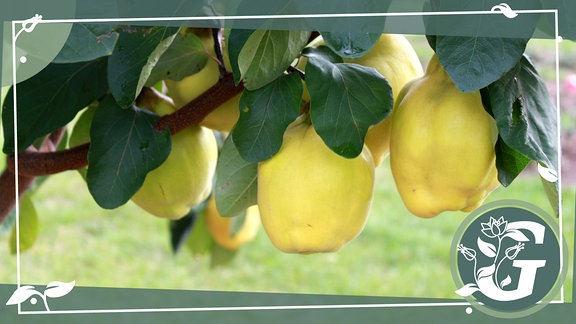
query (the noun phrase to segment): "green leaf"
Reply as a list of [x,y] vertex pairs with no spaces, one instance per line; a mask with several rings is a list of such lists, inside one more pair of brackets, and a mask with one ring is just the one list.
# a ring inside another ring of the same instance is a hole
[[111,55],[118,38],[118,33],[114,31],[114,25],[74,23],[67,40],[64,46],[57,56],[53,61],[55,63],[71,63],[89,61],[105,56]]
[[238,214],[231,218],[230,229],[229,233],[230,237],[234,237],[243,227],[246,219],[247,212],[245,209],[244,211],[239,214]]
[[288,125],[296,119],[299,113],[303,88],[301,80],[297,73],[284,75],[256,90],[244,90],[239,103],[240,111],[239,119],[232,132],[235,145],[243,159],[248,162],[258,162],[268,159],[280,149],[284,132]]
[[205,209],[199,215],[190,233],[185,242],[186,246],[191,252],[194,255],[201,255],[211,253],[213,246],[217,245],[214,241],[210,233],[206,220]]
[[362,56],[368,52],[376,43],[380,36],[380,34],[368,33],[323,32],[322,35],[324,40],[329,47],[340,56],[344,58],[357,58]]
[[208,55],[200,38],[193,33],[188,33],[182,34],[178,33],[171,44],[161,56],[152,70],[149,78],[146,83],[149,87],[162,80],[167,79],[179,81],[188,76],[198,72],[204,68],[208,60]]
[[242,77],[238,63],[238,59],[241,51],[247,41],[254,31],[252,30],[232,29],[227,39],[228,49],[228,53],[229,57],[235,84],[238,85],[242,79]]
[[305,49],[304,55],[308,57],[308,63],[306,67],[306,82],[311,98],[310,115],[316,131],[323,140],[335,153],[348,158],[357,157],[362,151],[366,134],[369,127],[383,120],[391,113],[393,105],[393,97],[391,87],[387,80],[373,68],[366,67],[359,65],[335,61],[335,54],[326,46],[315,47]]
[[217,244],[213,244],[211,252],[211,258],[210,267],[215,268],[221,266],[225,266],[231,263],[234,259],[237,254],[237,250],[230,250],[220,246]]
[[531,161],[529,158],[509,146],[499,137],[495,145],[496,161],[496,165],[498,172],[498,179],[501,184],[506,187],[511,184],[516,177],[522,172]]
[[177,253],[183,245],[187,242],[189,237],[193,231],[200,216],[204,211],[207,204],[207,199],[197,205],[191,208],[187,215],[180,219],[176,220],[169,220],[169,226],[171,246],[174,253]]
[[[72,120],[77,113],[93,101],[105,95],[108,88],[106,77],[106,59],[101,58],[93,61],[68,64],[50,64],[43,70],[33,77],[17,84],[18,134],[18,152],[27,148],[39,137],[46,135],[62,127]],[[5,153],[14,153],[13,87],[11,88],[4,103],[2,114],[5,143],[3,149]]]
[[558,186],[558,182],[554,182],[554,183],[548,181],[541,177],[540,177],[544,190],[551,206],[556,217],[559,217],[560,202]]
[[507,72],[516,65],[524,52],[528,39],[477,37],[444,36],[440,35],[435,38],[435,50],[442,65],[446,71],[460,90],[465,93],[481,89],[499,79]]
[[244,161],[238,151],[231,136],[229,136],[221,150],[216,169],[216,180],[214,192],[218,211],[222,216],[233,216],[238,214],[247,208],[257,203],[257,176],[258,164]]
[[483,92],[498,126],[499,133],[505,143],[531,160],[539,161],[548,168],[558,171],[558,161],[557,157],[559,146],[557,138],[557,110],[547,89],[546,84],[527,57],[523,56],[516,66],[500,79],[487,87]]
[[[19,207],[19,248],[20,252],[24,252],[30,249],[36,241],[38,236],[38,229],[39,225],[38,216],[30,193],[26,193],[20,198]],[[16,254],[17,250],[16,226],[13,226],[9,242],[11,254]]]
[[171,27],[122,26],[118,28],[119,38],[112,54],[108,60],[108,81],[112,94],[120,106],[124,108],[131,106],[133,102],[145,84],[153,68],[160,57],[174,39],[179,28]]
[[142,185],[148,172],[160,166],[168,156],[171,148],[170,134],[168,129],[157,131],[153,128],[159,118],[159,116],[133,106],[129,109],[122,109],[110,95],[101,102],[94,116],[90,132],[91,143],[88,155],[88,169],[86,177],[89,190],[95,200],[101,207],[110,209],[118,207],[127,202]]
[[246,89],[251,90],[257,89],[267,84],[282,75],[300,53],[306,44],[311,33],[306,31],[301,31],[257,30],[252,33],[246,41],[238,56],[238,67]]

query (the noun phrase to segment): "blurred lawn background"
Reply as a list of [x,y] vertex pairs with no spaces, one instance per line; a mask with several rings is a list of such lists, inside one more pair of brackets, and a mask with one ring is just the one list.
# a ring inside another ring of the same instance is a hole
[[[404,206],[396,189],[387,160],[377,170],[377,184],[373,206],[367,225],[361,235],[337,253],[304,256],[284,254],[273,247],[262,229],[254,242],[244,245],[229,265],[212,268],[208,256],[194,256],[186,248],[175,254],[171,252],[167,222],[149,215],[130,202],[114,210],[104,210],[98,207],[91,197],[80,175],[75,171],[69,171],[50,177],[33,196],[40,219],[39,239],[31,250],[21,255],[21,283],[43,285],[54,280],[65,282],[75,280],[78,286],[150,288],[200,290],[252,291],[354,295],[457,298],[450,268],[450,249],[454,233],[466,214],[459,212],[446,212],[432,219],[421,219],[411,215]],[[532,203],[553,214],[537,174],[531,168],[525,172],[509,188],[499,188],[490,195],[487,202],[503,199],[518,199]],[[544,76],[554,79],[554,42],[542,40],[531,41],[528,51],[535,58],[537,67]],[[563,233],[570,250],[570,261],[573,255],[575,200],[575,186],[563,188]],[[8,247],[9,233],[0,234],[0,283],[16,283],[16,257],[10,254]],[[409,36],[424,65],[432,52],[422,36]],[[576,51],[575,43],[563,42],[561,47],[564,60]],[[572,300],[572,270],[571,267],[565,284],[565,300]],[[564,64],[561,79],[567,73],[576,71],[576,56],[571,55],[572,60]],[[563,122],[563,127],[575,127],[573,122]]]

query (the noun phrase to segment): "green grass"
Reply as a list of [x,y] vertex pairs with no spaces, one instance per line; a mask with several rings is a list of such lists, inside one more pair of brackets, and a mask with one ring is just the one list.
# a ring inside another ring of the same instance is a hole
[[[402,203],[394,185],[387,162],[378,169],[375,199],[369,220],[361,235],[337,253],[300,256],[285,254],[275,249],[262,229],[255,240],[242,248],[230,265],[211,269],[209,258],[205,256],[194,256],[186,249],[175,255],[171,253],[166,221],[150,216],[131,203],[114,210],[101,210],[91,198],[81,177],[75,172],[67,172],[50,177],[35,194],[36,206],[40,212],[41,226],[40,235],[34,248],[21,256],[21,279],[23,283],[42,284],[55,280],[64,281],[76,280],[77,285],[86,286],[249,291],[427,297],[456,297],[450,270],[449,252],[454,232],[466,214],[458,212],[444,213],[433,219],[421,219],[409,214]],[[529,201],[549,211],[548,204],[537,178],[525,176],[508,188],[499,188],[490,196],[490,200],[514,198]],[[4,263],[0,270],[0,283],[16,282],[16,259],[8,253],[7,235],[0,239],[0,257]],[[565,231],[569,246],[572,246],[574,205],[567,204],[565,211]],[[574,202],[573,193],[564,200]]]

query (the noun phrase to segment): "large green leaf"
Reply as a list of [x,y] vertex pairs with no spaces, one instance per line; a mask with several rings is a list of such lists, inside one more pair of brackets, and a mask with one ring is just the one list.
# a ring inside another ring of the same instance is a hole
[[161,80],[168,79],[179,81],[188,76],[198,72],[205,67],[208,60],[208,56],[203,44],[199,37],[191,33],[178,34],[170,45],[162,55],[152,70],[149,78],[146,83],[148,86],[152,86]]
[[242,77],[238,63],[238,59],[241,51],[247,41],[254,31],[252,30],[236,29],[232,29],[227,38],[227,43],[228,53],[229,57],[235,84],[237,85],[242,81]]
[[[95,100],[105,95],[108,88],[106,77],[106,59],[102,58],[87,62],[64,64],[50,64],[43,70],[35,76],[16,85],[18,117],[18,153],[31,145],[38,137],[43,136],[65,125],[73,119],[79,111]],[[4,103],[2,117],[5,142],[3,149],[5,153],[14,153],[14,131],[13,109],[14,105],[13,94],[14,88],[11,88]]]
[[301,31],[255,30],[246,41],[238,56],[238,67],[246,89],[251,90],[257,89],[267,84],[282,75],[300,53],[302,49],[306,44],[311,33],[306,31]]
[[111,55],[118,38],[118,33],[114,31],[114,26],[105,24],[96,24],[74,23],[65,45],[53,61],[55,63],[71,63],[89,61],[104,56]]
[[435,50],[442,65],[459,89],[463,92],[469,92],[481,89],[499,79],[514,66],[519,60],[524,52],[527,43],[529,39],[524,39],[477,37],[437,36],[435,42]]
[[365,54],[375,45],[381,34],[369,33],[323,32],[322,35],[324,40],[328,46],[340,56],[344,58],[356,58]]
[[369,127],[383,120],[391,113],[393,105],[393,97],[391,87],[387,80],[373,68],[347,63],[342,63],[342,59],[325,46],[306,48],[303,54],[309,58],[306,68],[306,84],[309,90],[311,107],[310,112],[312,122],[317,132],[323,140],[333,151],[342,156],[349,158],[357,157],[362,151],[365,137]]
[[152,70],[160,57],[169,46],[175,37],[179,28],[171,27],[122,26],[117,29],[119,33],[119,38],[112,54],[108,60],[108,82],[110,86],[111,93],[122,108],[130,107],[137,96],[145,84]]
[[503,77],[483,90],[485,103],[487,103],[497,123],[499,133],[506,144],[532,160],[538,161],[547,167],[558,171],[558,154],[559,144],[557,138],[557,109],[553,103],[544,80],[540,76],[528,58],[524,55],[517,65]]
[[225,142],[220,154],[216,169],[216,180],[214,192],[218,211],[222,216],[234,216],[240,213],[247,208],[257,203],[257,176],[258,164],[245,161],[241,156],[236,148],[233,138],[230,136]]
[[280,149],[285,128],[298,117],[303,89],[301,80],[298,74],[294,73],[282,76],[255,91],[245,90],[242,95],[239,103],[240,111],[239,119],[232,132],[235,145],[243,159],[248,162],[258,162],[268,159]]
[[531,160],[516,150],[509,146],[499,137],[495,146],[496,160],[496,166],[498,170],[498,178],[500,183],[505,186],[510,185],[513,181],[526,167],[531,161]]
[[122,109],[111,96],[107,96],[97,109],[92,122],[90,133],[91,143],[88,158],[89,165],[86,177],[89,190],[95,200],[101,207],[110,209],[118,207],[127,202],[142,185],[148,172],[160,166],[167,157],[171,149],[171,143],[169,130],[157,131],[153,128],[159,117],[149,112],[133,106],[129,109]]

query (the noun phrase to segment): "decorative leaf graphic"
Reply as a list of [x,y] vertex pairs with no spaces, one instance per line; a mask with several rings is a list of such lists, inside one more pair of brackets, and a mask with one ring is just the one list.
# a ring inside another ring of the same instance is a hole
[[458,295],[465,297],[472,295],[474,292],[479,291],[479,288],[475,285],[477,284],[469,283],[471,284],[467,284],[461,288],[455,291]]
[[6,304],[7,305],[16,305],[20,304],[25,301],[33,295],[38,294],[40,293],[36,291],[34,286],[22,286],[16,290],[9,299]]
[[75,285],[75,281],[74,281],[67,283],[57,281],[53,281],[48,284],[46,289],[44,293],[46,297],[56,298],[61,297],[67,294],[73,289]]
[[496,250],[495,246],[490,243],[485,242],[479,237],[478,236],[477,243],[479,248],[482,253],[488,257],[492,258],[495,257],[496,257]]
[[505,235],[502,237],[509,237],[518,242],[525,242],[530,240],[522,233],[522,232],[517,229],[509,229]]
[[483,278],[491,276],[495,271],[495,266],[493,263],[492,265],[478,269],[477,274],[478,279],[476,280],[479,280]]
[[548,168],[539,163],[538,162],[537,167],[538,171],[541,177],[546,181],[554,183],[554,182],[558,181],[558,174],[554,169]]
[[512,281],[510,276],[509,275],[503,280],[502,280],[500,284],[501,288],[502,288],[510,284],[511,282]]

